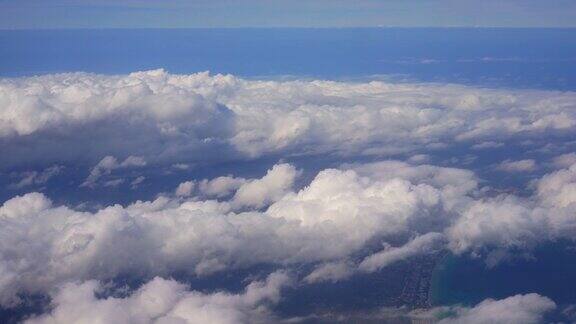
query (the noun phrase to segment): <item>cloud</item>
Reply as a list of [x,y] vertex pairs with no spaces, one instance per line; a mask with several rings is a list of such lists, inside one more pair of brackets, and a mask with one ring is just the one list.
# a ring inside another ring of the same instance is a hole
[[442,306],[425,309],[419,308],[415,309],[405,305],[398,307],[383,307],[375,309],[349,312],[328,312],[309,316],[308,317],[321,322],[356,323],[372,322],[395,323],[406,323],[473,324],[515,324],[522,323],[530,324],[543,323],[548,315],[558,316],[557,306],[550,298],[533,293],[520,294],[501,299],[486,299],[476,305],[466,306],[458,305]]
[[139,176],[133,180],[130,184],[131,189],[135,189],[139,187],[146,179],[147,178],[143,176]]
[[62,286],[52,299],[53,310],[48,314],[37,316],[24,321],[29,324],[57,324],[98,322],[99,323],[178,323],[198,324],[209,323],[221,324],[250,323],[263,323],[272,321],[273,317],[267,306],[278,302],[280,298],[280,289],[290,283],[290,279],[285,273],[277,272],[268,276],[265,281],[255,281],[249,284],[243,293],[233,294],[224,292],[206,293],[191,290],[185,285],[172,280],[156,277],[126,297],[120,298],[113,297],[101,298],[97,297],[98,292],[102,290],[102,286],[96,281],[88,281],[80,284],[76,283],[69,283]]
[[[244,186],[265,200],[245,200],[238,205],[238,192],[228,200],[173,199],[161,197],[153,201],[137,202],[125,207],[114,205],[92,212],[79,212],[64,206],[54,206],[43,194],[33,193],[9,199],[0,209],[0,263],[7,274],[0,296],[0,301],[5,305],[15,301],[18,293],[42,293],[69,280],[112,279],[125,274],[137,277],[182,273],[200,275],[261,264],[287,265],[341,260],[360,250],[372,239],[384,240],[415,231],[430,231],[428,217],[440,223],[449,221],[467,191],[461,188],[455,190],[455,184],[462,183],[462,178],[452,176],[450,169],[425,166],[411,166],[396,162],[384,162],[368,168],[375,169],[389,163],[404,168],[407,179],[374,173],[373,177],[361,176],[352,169],[329,169],[322,171],[304,188],[294,193],[289,187],[298,171],[292,166],[283,163],[272,167],[262,178],[247,180]],[[231,212],[240,205],[245,211]],[[272,205],[262,210],[262,202]]]
[[559,168],[567,168],[574,164],[576,164],[576,153],[566,153],[568,154],[563,154],[558,156],[553,159],[552,163],[554,167]]
[[476,150],[480,150],[498,148],[502,147],[505,145],[502,143],[490,141],[485,141],[487,142],[483,142],[476,144],[475,144],[471,147]]
[[473,202],[463,212],[453,225],[446,230],[450,247],[454,252],[459,253],[472,250],[478,252],[489,247],[494,249],[507,250],[519,249],[526,250],[543,241],[563,238],[572,239],[574,232],[574,214],[576,206],[576,164],[567,169],[559,170],[546,175],[534,182],[535,192],[531,197],[519,197],[507,194],[500,195],[496,197],[480,199]]
[[204,196],[211,197],[215,197],[220,198],[228,196],[234,192],[239,188],[246,183],[246,179],[242,178],[237,178],[230,176],[222,176],[211,180],[203,179],[199,184],[199,190]]
[[10,185],[11,188],[19,189],[30,186],[38,185],[42,185],[48,182],[52,178],[58,175],[63,171],[64,167],[57,165],[49,167],[40,172],[36,171],[28,171],[20,173],[21,180],[16,183]]
[[388,156],[400,153],[422,154],[421,150],[437,147],[449,148],[463,144],[480,147],[489,143],[504,143],[534,138],[546,139],[545,134],[567,135],[572,133],[576,124],[575,93],[533,90],[497,90],[447,84],[398,84],[375,81],[362,83],[321,81],[268,81],[246,80],[228,75],[210,75],[206,73],[174,75],[158,70],[115,76],[74,73],[0,80],[0,148],[10,156],[0,161],[3,169],[33,161],[36,165],[72,162],[95,163],[106,156],[140,156],[148,162],[183,165],[196,162],[227,161],[282,153],[288,155],[333,154],[349,156],[368,155]]
[[[556,171],[546,175],[536,182],[536,194],[542,205],[550,208],[554,208],[571,210],[576,202],[576,162],[567,168]],[[562,215],[556,215],[560,217]]]
[[181,197],[186,197],[192,195],[193,190],[195,186],[195,182],[191,181],[187,181],[179,184],[175,191],[175,195]]
[[417,164],[426,162],[429,160],[430,156],[425,154],[417,154],[412,156],[408,159],[408,163],[409,162]]
[[[576,166],[553,172],[534,182],[535,192],[530,198],[504,194],[493,197],[481,197],[474,174],[465,170],[425,165],[416,166],[396,161],[384,161],[375,163],[342,165],[340,169],[323,169],[302,189],[293,192],[292,184],[298,171],[290,164],[276,164],[260,179],[246,179],[236,193],[219,201],[194,197],[188,199],[160,197],[152,201],[139,201],[125,207],[114,205],[91,212],[80,212],[64,206],[55,206],[41,193],[32,193],[10,199],[0,207],[0,267],[1,271],[0,302],[4,305],[15,303],[20,293],[44,293],[70,280],[110,280],[126,274],[139,278],[170,275],[176,273],[197,276],[265,264],[289,267],[298,264],[317,264],[316,269],[306,278],[308,282],[341,280],[357,271],[351,256],[360,257],[359,270],[371,272],[417,254],[435,251],[445,243],[454,253],[488,254],[488,262],[497,263],[503,251],[528,250],[541,242],[574,236],[574,208],[576,204]],[[238,194],[243,187],[251,194],[239,205]],[[389,247],[377,252],[367,246],[376,242]]]
[[445,238],[443,234],[431,232],[417,237],[397,247],[393,247],[386,243],[385,249],[365,257],[359,264],[349,261],[328,262],[319,265],[309,274],[303,280],[309,283],[324,282],[328,281],[335,282],[346,279],[357,273],[370,273],[379,271],[388,266],[396,262],[404,260],[417,255],[430,254],[443,248]]
[[[456,323],[467,324],[500,323],[505,324],[521,323],[532,324],[541,323],[545,314],[555,310],[556,304],[548,298],[532,293],[531,294],[517,295],[500,300],[488,299],[471,308],[459,307],[453,307],[448,309],[456,314],[441,320],[437,323],[446,324]],[[441,310],[446,313],[446,308]]]
[[[485,258],[489,266],[528,251],[540,243],[575,237],[576,167],[570,136],[576,128],[576,93],[535,90],[500,90],[436,83],[339,82],[314,80],[262,81],[206,73],[176,75],[157,70],[114,76],[74,73],[0,80],[0,130],[0,175],[14,175],[13,188],[42,190],[51,178],[65,171],[88,173],[81,187],[104,189],[124,184],[134,190],[146,180],[147,198],[124,205],[104,204],[82,209],[55,190],[28,193],[7,199],[0,207],[0,306],[15,306],[30,294],[50,295],[53,306],[50,312],[30,320],[49,323],[86,321],[85,316],[107,322],[189,321],[214,322],[250,322],[270,320],[269,305],[276,302],[287,279],[277,272],[264,282],[251,283],[243,293],[198,291],[165,277],[201,278],[207,275],[262,267],[312,270],[301,275],[304,283],[334,282],[383,269],[390,264],[442,249]],[[452,307],[449,321],[476,323],[495,321],[536,323],[542,314],[555,307],[547,298],[531,294],[486,301],[474,307]],[[525,180],[527,195],[497,194],[509,183],[481,179],[472,171],[445,166],[476,167],[482,177],[496,170],[514,173],[514,179]],[[121,297],[106,295],[106,286],[125,277],[142,283],[156,277],[137,290]],[[510,148],[498,166],[486,152],[500,147]],[[296,162],[276,164],[258,176],[251,175],[276,160]],[[527,155],[512,155],[519,146]],[[380,160],[390,156],[407,162]],[[211,178],[202,174],[210,166]]]
[[299,173],[295,167],[289,164],[277,164],[270,170],[266,174],[263,178],[249,181],[240,185],[233,198],[232,203],[237,206],[246,206],[260,208],[265,206],[280,199],[291,190],[295,180]]
[[[83,187],[94,187],[99,179],[103,176],[111,174],[112,171],[118,169],[134,167],[142,167],[146,165],[146,161],[141,157],[133,156],[128,156],[122,163],[118,162],[117,158],[113,156],[106,156],[92,168],[89,175],[86,179],[81,185]],[[105,186],[114,186],[119,184],[124,181],[120,179],[105,182]]]
[[110,180],[106,181],[103,183],[103,187],[116,187],[124,183],[126,181],[123,179],[113,179],[115,180]]
[[428,233],[421,236],[417,237],[400,247],[386,247],[384,250],[366,257],[359,265],[360,271],[372,272],[376,271],[392,263],[406,259],[411,256],[421,254],[426,254],[438,249],[441,246],[438,244],[444,240],[443,234],[437,233]]
[[516,161],[506,160],[500,163],[495,169],[506,172],[530,172],[535,171],[537,167],[536,161],[532,159],[526,159],[524,160],[520,160]]
[[355,266],[349,262],[341,261],[339,262],[330,262],[322,264],[318,266],[309,274],[303,280],[308,283],[326,282],[327,281],[336,282],[347,278],[351,276],[355,273]]
[[[294,184],[295,179],[300,173],[293,165],[283,163],[274,165],[261,179],[251,179],[237,178],[230,176],[221,176],[210,180],[204,179],[198,182],[198,194],[203,198],[231,198],[231,204],[236,209],[247,207],[258,209],[267,206],[281,198],[291,190]],[[179,184],[175,191],[175,195],[181,197],[187,197],[192,195],[196,186],[195,181],[187,181]]]
[[190,167],[190,165],[183,163],[177,163],[172,165],[173,168],[179,170],[188,170]]

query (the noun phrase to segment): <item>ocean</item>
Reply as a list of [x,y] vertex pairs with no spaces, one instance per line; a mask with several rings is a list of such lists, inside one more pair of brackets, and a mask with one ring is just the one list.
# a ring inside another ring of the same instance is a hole
[[267,29],[132,29],[42,30],[0,30],[0,77],[10,77],[81,71],[108,74],[120,74],[162,68],[172,73],[191,73],[201,71],[232,74],[247,78],[316,78],[341,80],[368,79],[391,79],[397,81],[448,82],[495,87],[576,90],[576,44],[575,29],[509,29],[487,28],[402,28],[297,29],[271,28]]

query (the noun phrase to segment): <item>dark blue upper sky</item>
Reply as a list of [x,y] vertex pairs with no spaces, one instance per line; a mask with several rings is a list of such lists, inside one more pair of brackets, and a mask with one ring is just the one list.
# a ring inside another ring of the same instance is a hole
[[396,0],[173,0],[0,0],[0,29],[74,28],[209,27],[322,27],[399,26],[406,27],[429,26],[441,27],[458,26],[542,27],[576,27],[576,1],[570,0],[415,0],[408,1]]

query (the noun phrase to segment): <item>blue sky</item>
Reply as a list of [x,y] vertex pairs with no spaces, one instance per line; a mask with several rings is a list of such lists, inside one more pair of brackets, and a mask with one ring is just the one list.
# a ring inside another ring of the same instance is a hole
[[84,0],[0,0],[0,29],[74,28],[143,28],[158,27],[162,28],[177,27],[338,27],[395,26],[410,27],[433,26],[441,27],[462,26],[541,27],[576,27],[576,1],[568,0],[487,0],[481,1],[459,0],[414,0],[410,1],[392,0],[199,0],[192,1],[174,0]]

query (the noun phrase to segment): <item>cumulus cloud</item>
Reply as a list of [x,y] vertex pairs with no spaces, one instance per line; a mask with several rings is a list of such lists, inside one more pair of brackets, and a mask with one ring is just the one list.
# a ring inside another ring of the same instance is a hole
[[574,164],[576,164],[576,153],[566,153],[568,154],[563,154],[558,156],[553,159],[552,163],[554,167],[559,168],[567,168]]
[[450,238],[450,243],[454,251],[458,252],[476,248],[482,248],[488,246],[499,248],[510,248],[514,247],[525,248],[530,244],[546,237],[548,233],[546,229],[547,221],[546,215],[540,210],[535,214],[531,205],[513,196],[501,196],[496,198],[474,202],[448,231]]
[[238,178],[230,176],[222,176],[211,180],[203,179],[199,184],[199,190],[204,196],[221,198],[228,196],[234,192],[239,188],[246,183],[246,179],[242,178]]
[[428,233],[421,236],[417,237],[400,247],[388,247],[381,251],[367,257],[359,264],[359,268],[361,271],[372,272],[376,271],[390,264],[399,260],[403,260],[413,255],[429,253],[439,248],[439,243],[443,241],[444,239],[443,235],[439,233]]
[[430,254],[435,251],[442,249],[445,238],[441,233],[436,233],[432,232],[417,237],[398,247],[393,247],[386,243],[385,249],[376,253],[367,256],[358,264],[348,261],[329,262],[319,265],[309,274],[303,279],[309,283],[324,282],[328,281],[335,282],[346,279],[354,274],[359,272],[366,273],[370,273],[378,271],[396,262],[404,260],[417,255]]
[[546,175],[534,182],[535,192],[531,197],[519,197],[507,194],[500,195],[496,197],[480,199],[471,203],[453,225],[447,229],[451,249],[458,253],[471,250],[477,252],[488,247],[505,250],[512,249],[527,249],[543,241],[563,238],[570,239],[574,237],[576,198],[576,164],[569,168],[556,171]]
[[240,185],[233,198],[232,203],[237,206],[246,206],[260,208],[278,200],[291,190],[295,180],[299,173],[293,165],[283,163],[275,165],[272,169],[268,170],[265,176],[260,179],[249,181]]
[[48,182],[52,178],[60,174],[64,168],[63,166],[55,165],[50,167],[49,167],[40,172],[36,171],[26,171],[19,174],[21,178],[18,182],[10,185],[11,188],[19,189],[30,186],[38,185],[42,185]]
[[132,189],[136,189],[137,188],[146,180],[146,177],[142,176],[138,176],[138,177],[131,181],[130,185]]
[[[94,187],[99,179],[103,176],[111,174],[113,170],[117,169],[133,167],[142,167],[146,165],[146,161],[141,157],[133,156],[128,156],[123,162],[119,162],[117,158],[113,156],[106,156],[92,168],[89,175],[86,179],[81,186],[84,187]],[[123,182],[120,178],[115,180],[109,181],[104,186],[114,186],[119,184]]]
[[189,164],[181,163],[176,163],[172,165],[173,168],[179,170],[186,170],[190,169],[190,165]]
[[[197,183],[194,181],[186,181],[179,184],[175,191],[175,196],[186,197],[191,196],[194,192],[194,190],[197,186],[197,193],[201,196],[207,198],[224,198],[228,197],[237,191],[242,186],[248,182],[248,181],[261,184],[261,186],[265,186],[265,183],[270,182],[269,178],[259,180],[255,179],[248,180],[231,176],[222,176],[212,179],[203,179]],[[257,199],[261,199],[265,201],[269,199],[264,196],[263,194],[261,198],[254,198]],[[269,170],[273,173],[278,172],[278,170]],[[248,193],[243,194],[248,196]],[[247,190],[246,188],[242,190]]]
[[231,198],[232,206],[237,209],[245,207],[256,208],[256,209],[264,207],[280,199],[292,189],[295,180],[300,172],[292,165],[283,163],[274,165],[262,178],[254,179],[237,178],[232,176],[221,176],[210,180],[204,179],[197,184],[193,181],[186,181],[179,184],[175,191],[175,196],[184,197],[192,196],[196,187],[198,195],[203,198]]
[[501,171],[510,172],[531,172],[536,170],[537,166],[536,161],[532,159],[525,159],[516,161],[506,160],[497,165],[497,169]]
[[411,156],[408,160],[409,162],[417,164],[426,162],[429,160],[430,156],[426,154],[418,154]]
[[447,309],[455,314],[439,321],[438,323],[445,324],[459,323],[460,324],[486,324],[490,323],[509,324],[525,323],[526,324],[534,324],[541,323],[545,314],[551,312],[556,308],[556,305],[551,299],[532,293],[531,294],[517,295],[499,300],[488,299],[471,308],[459,307],[442,308],[434,311],[441,311],[446,313]]
[[349,277],[354,274],[355,270],[355,265],[349,262],[343,261],[338,262],[330,262],[322,264],[318,266],[309,274],[304,278],[304,281],[309,283],[324,282],[328,281],[335,282],[345,279]]
[[[451,169],[426,166],[411,166],[396,162],[384,162],[364,168],[385,169],[386,164],[404,167],[405,176],[392,177],[374,171],[372,177],[363,176],[351,169],[329,169],[322,171],[303,189],[295,193],[289,189],[297,170],[290,165],[280,164],[273,167],[260,179],[246,180],[250,192],[263,192],[266,200],[247,200],[250,204],[241,204],[246,208],[254,208],[240,213],[233,212],[238,200],[238,193],[227,201],[170,199],[161,197],[153,201],[135,203],[125,207],[117,205],[103,208],[93,213],[76,211],[64,206],[53,206],[43,194],[34,193],[9,199],[0,209],[1,264],[6,274],[0,296],[4,305],[13,302],[19,292],[42,292],[69,280],[110,279],[128,273],[134,276],[168,275],[175,272],[198,275],[264,263],[284,265],[345,259],[373,239],[383,239],[415,231],[430,231],[422,224],[449,222],[472,186],[467,189],[454,186],[466,180],[453,176]],[[260,209],[263,201],[271,204],[267,209]]]
[[93,163],[107,155],[118,156],[138,155],[149,161],[183,165],[193,161],[226,160],[280,153],[293,154],[387,155],[403,152],[415,152],[427,148],[448,147],[464,143],[480,148],[490,144],[528,139],[548,133],[571,134],[576,124],[574,93],[530,90],[497,90],[446,84],[397,84],[375,81],[362,83],[322,81],[268,81],[246,80],[228,75],[210,75],[206,73],[175,75],[158,70],[111,76],[77,73],[0,80],[0,144],[3,152],[10,152],[10,157],[1,161],[4,168],[32,160],[36,163],[52,161],[86,161]]
[[[307,283],[340,281],[356,274],[379,271],[395,262],[441,249],[484,256],[492,266],[517,249],[525,251],[546,240],[572,239],[576,233],[576,161],[569,142],[562,140],[573,134],[576,126],[576,93],[532,90],[499,90],[447,84],[308,81],[261,81],[204,73],[177,76],[160,70],[112,76],[72,73],[0,80],[0,174],[10,174],[11,188],[41,187],[65,169],[89,171],[81,186],[89,188],[152,184],[158,174],[166,175],[174,192],[154,199],[81,211],[61,203],[67,198],[34,192],[7,199],[0,208],[0,305],[13,306],[26,294],[50,294],[53,306],[51,312],[29,320],[38,323],[83,322],[89,320],[109,322],[253,322],[270,320],[267,304],[277,302],[280,288],[288,282],[285,275],[276,273],[263,282],[251,283],[243,293],[199,292],[167,278],[173,275],[198,276],[264,265],[276,267],[313,269],[302,279]],[[545,297],[532,294],[485,301],[472,308],[450,307],[453,316],[442,321],[463,323],[506,322],[537,323],[555,304]],[[531,195],[492,194],[491,184],[477,178],[473,171],[425,164],[454,165],[481,164],[486,150],[521,145],[526,148],[542,144],[542,149],[531,151],[529,156],[501,156],[498,166],[490,159],[487,169],[514,173],[520,179],[552,165],[556,170],[531,182]],[[262,162],[274,159],[298,160],[314,165],[306,174],[290,163],[279,163],[254,179],[234,170],[234,163],[262,157]],[[143,281],[159,276],[125,297],[104,297],[104,284],[126,276]],[[231,167],[210,180],[198,176],[202,168],[222,162]],[[376,160],[393,155],[408,161],[353,162]],[[145,177],[137,168],[149,170]],[[545,154],[548,164],[538,159]],[[449,156],[435,155],[441,150]]]
[[[543,205],[550,208],[559,208],[571,210],[576,202],[576,163],[567,168],[559,170],[546,175],[536,183],[536,195]],[[562,217],[562,215],[558,215],[557,216]]]
[[[246,179],[236,193],[227,199],[211,200],[160,197],[152,201],[140,201],[124,207],[116,205],[89,212],[80,212],[64,206],[54,206],[44,194],[32,193],[7,200],[0,208],[0,300],[3,305],[15,304],[20,293],[44,293],[70,280],[108,280],[126,274],[136,277],[166,276],[175,273],[197,276],[261,264],[287,266],[305,263],[316,264],[316,269],[304,280],[311,282],[340,280],[359,270],[371,272],[414,255],[435,251],[445,243],[455,253],[475,253],[521,249],[527,250],[543,241],[574,237],[574,207],[576,203],[576,165],[546,175],[534,183],[535,193],[530,198],[505,194],[488,198],[479,196],[476,177],[470,171],[426,165],[412,165],[394,160],[373,163],[344,165],[337,169],[323,169],[302,189],[294,192],[292,185],[298,170],[289,164],[276,164],[261,179]],[[381,251],[366,250],[367,243],[379,242],[388,247]],[[245,200],[237,200],[242,188],[248,188]],[[397,242],[402,236],[414,239],[390,245],[389,240]],[[359,254],[362,260],[357,266],[350,259]]]
[[471,147],[476,150],[490,149],[503,147],[505,145],[502,143],[491,141],[485,141],[487,142],[483,142],[476,144],[475,144]]
[[[331,312],[316,314],[309,316],[322,322],[347,323],[382,323],[412,323],[467,324],[531,324],[544,323],[547,315],[559,316],[556,303],[547,297],[532,293],[520,294],[501,299],[487,299],[475,305],[469,306],[456,305],[435,307],[426,309],[414,309],[408,306],[394,307],[386,307],[365,311],[359,311],[339,313]],[[563,312],[570,311],[569,307]]]
[[185,181],[187,182],[180,183],[176,189],[175,191],[175,195],[181,197],[186,197],[191,196],[195,186],[195,182],[193,181]]
[[99,299],[96,295],[103,287],[96,281],[88,281],[80,284],[76,283],[64,284],[52,298],[53,309],[50,313],[28,319],[24,323],[33,324],[103,323],[180,323],[197,324],[212,323],[218,324],[255,323],[264,323],[269,322],[274,318],[266,306],[279,302],[281,288],[290,283],[290,278],[284,273],[279,272],[271,274],[265,281],[256,281],[249,284],[243,293],[235,294],[220,292],[209,294],[191,290],[185,285],[172,280],[156,277],[128,296],[121,298],[108,297]]

